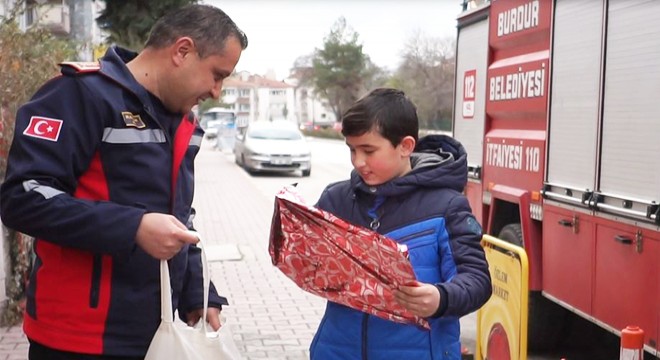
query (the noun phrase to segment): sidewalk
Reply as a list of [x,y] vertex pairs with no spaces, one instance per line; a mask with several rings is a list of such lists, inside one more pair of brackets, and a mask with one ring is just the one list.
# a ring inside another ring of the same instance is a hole
[[231,305],[223,311],[238,346],[246,359],[309,359],[308,347],[319,323],[326,301],[301,290],[272,265],[268,252],[268,240],[275,196],[267,197],[250,185],[249,175],[231,162],[224,153],[203,148],[196,163],[196,194],[194,204],[198,214],[194,221],[197,230],[205,236],[209,246],[219,246],[220,253],[233,254],[232,247],[236,245],[243,259],[211,261],[212,277],[219,292],[228,297]]
[[[208,143],[204,143],[196,162],[196,193],[194,205],[198,213],[194,221],[197,230],[204,236],[208,249],[212,278],[219,292],[228,298],[231,305],[222,310],[227,323],[233,334],[236,344],[246,360],[257,359],[289,360],[310,358],[307,349],[322,315],[325,301],[301,290],[273,266],[267,251],[269,230],[275,197],[267,197],[253,188],[247,174],[231,162],[224,153],[211,150]],[[0,328],[0,360],[23,360],[27,358],[27,341],[20,326],[9,328]]]

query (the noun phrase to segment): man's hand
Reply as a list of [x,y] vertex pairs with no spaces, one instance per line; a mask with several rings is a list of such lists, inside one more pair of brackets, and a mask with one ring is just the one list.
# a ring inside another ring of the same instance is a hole
[[412,286],[401,286],[393,292],[396,300],[404,307],[415,315],[422,317],[430,317],[438,310],[440,303],[440,292],[436,285],[418,282]]
[[148,213],[143,216],[137,231],[135,241],[145,252],[154,257],[161,260],[166,260],[171,258],[178,253],[185,244],[194,244],[198,242],[198,238],[193,234],[188,232],[187,228],[172,215],[159,213]]
[[[218,331],[222,325],[220,319],[220,314],[221,310],[217,308],[209,307],[207,310],[207,321],[213,329],[214,331]],[[202,317],[203,313],[203,309],[198,309],[187,313],[186,316],[188,326],[194,326]]]

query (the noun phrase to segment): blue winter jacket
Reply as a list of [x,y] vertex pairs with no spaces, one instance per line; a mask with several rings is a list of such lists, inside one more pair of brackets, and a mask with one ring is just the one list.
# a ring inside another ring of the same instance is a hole
[[[135,236],[143,214],[153,212],[171,214],[191,227],[192,212],[194,159],[204,134],[193,117],[156,111],[156,100],[134,79],[125,64],[137,54],[112,47],[98,64],[75,64],[62,66],[62,74],[48,82],[17,113],[15,135],[9,155],[6,179],[0,190],[2,222],[9,227],[35,237],[36,260],[27,291],[27,304],[23,328],[29,338],[49,347],[72,352],[118,356],[144,356],[160,320],[160,285],[159,262],[136,245]],[[182,315],[191,310],[201,308],[203,303],[200,252],[196,246],[186,246],[169,261],[174,305]],[[213,290],[210,299],[211,306],[219,307],[226,301]]]
[[441,293],[441,304],[435,315],[429,319],[431,331],[412,325],[400,324],[382,319],[333,302],[328,302],[324,316],[310,347],[312,360],[337,359],[347,360],[408,359],[460,359],[460,335],[459,318],[480,308],[491,296],[491,285],[488,267],[480,241],[482,234],[480,226],[472,214],[467,200],[462,193],[467,181],[467,155],[462,145],[450,137],[438,135],[421,138],[411,158],[412,171],[379,186],[369,186],[353,171],[349,180],[329,185],[320,197],[317,206],[355,224],[367,227],[380,222],[375,230],[407,246],[417,279],[422,282],[435,284]]

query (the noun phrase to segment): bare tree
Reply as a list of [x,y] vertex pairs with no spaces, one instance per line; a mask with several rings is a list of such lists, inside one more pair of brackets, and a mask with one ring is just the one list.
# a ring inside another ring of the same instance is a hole
[[444,129],[448,130],[451,125],[451,115],[453,92],[453,82],[455,69],[454,38],[442,38],[427,37],[418,30],[408,41],[402,53],[402,61],[388,85],[401,89],[417,104],[420,121],[420,127],[430,129]]

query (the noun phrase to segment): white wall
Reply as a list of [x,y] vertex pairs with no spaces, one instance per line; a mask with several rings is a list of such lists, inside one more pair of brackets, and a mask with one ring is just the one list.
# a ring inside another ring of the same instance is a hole
[[293,122],[297,124],[298,122],[298,117],[297,115],[298,111],[296,111],[297,107],[296,108],[295,89],[293,88],[287,88],[286,91],[286,104],[288,112],[286,120]]

